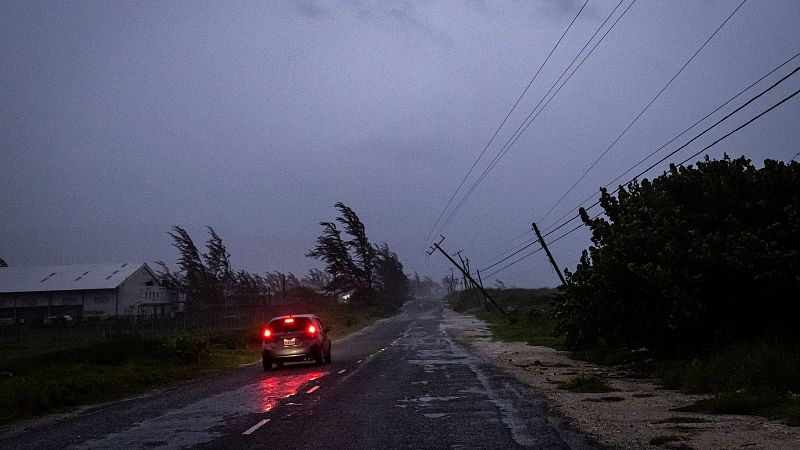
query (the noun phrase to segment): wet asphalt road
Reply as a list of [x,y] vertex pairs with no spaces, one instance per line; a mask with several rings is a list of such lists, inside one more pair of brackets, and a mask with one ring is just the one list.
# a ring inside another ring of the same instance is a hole
[[333,364],[324,365],[292,364],[264,373],[259,364],[225,375],[117,403],[91,409],[56,422],[50,421],[0,440],[0,448],[277,448],[281,449],[350,448],[378,449],[397,448],[571,448],[590,449],[598,446],[567,427],[563,421],[548,414],[539,395],[490,366],[485,365],[446,333],[442,325],[442,304],[440,300],[424,299],[407,303],[402,313],[333,343]]

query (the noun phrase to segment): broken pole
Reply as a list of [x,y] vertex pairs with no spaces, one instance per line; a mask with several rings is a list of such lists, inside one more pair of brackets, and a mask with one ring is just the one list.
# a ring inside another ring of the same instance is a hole
[[490,300],[491,302],[501,313],[506,314],[506,311],[494,301],[490,295],[481,287],[475,281],[455,260],[441,248],[439,244],[444,240],[443,236],[439,243],[433,243],[431,250],[431,254],[434,250],[438,250],[455,266],[459,269],[462,273],[467,278],[475,285],[480,289],[484,296]]
[[543,249],[544,249],[562,284],[566,286],[566,282],[564,277],[561,271],[555,261],[550,251],[541,235],[539,230],[536,224],[532,222],[532,228],[536,235]]

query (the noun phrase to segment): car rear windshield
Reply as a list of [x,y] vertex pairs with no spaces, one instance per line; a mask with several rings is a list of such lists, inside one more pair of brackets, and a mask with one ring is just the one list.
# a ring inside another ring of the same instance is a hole
[[277,319],[270,322],[269,327],[272,331],[276,333],[297,331],[306,330],[311,323],[309,318],[301,317],[296,317],[292,320],[287,322],[287,318]]

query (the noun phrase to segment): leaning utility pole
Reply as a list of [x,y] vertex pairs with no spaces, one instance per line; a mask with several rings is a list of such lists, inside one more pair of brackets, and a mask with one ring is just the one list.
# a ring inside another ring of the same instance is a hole
[[545,251],[551,263],[555,270],[563,285],[567,284],[563,275],[561,271],[555,261],[544,240],[536,224],[532,222],[532,228],[536,235],[542,247]]
[[[478,285],[470,280],[469,284],[465,275],[463,280],[465,291],[471,290],[474,296],[479,303],[480,299],[475,291]],[[456,254],[461,262],[461,266],[466,274],[471,274],[469,262],[469,258],[462,258],[461,254],[463,250],[459,250]]]
[[450,278],[448,284],[448,290],[451,295],[455,290],[455,285],[453,268],[450,268]]
[[[478,275],[478,280],[481,290],[483,290],[482,277],[481,279],[480,270],[478,269],[476,269],[477,277]],[[488,304],[487,299],[484,295],[484,306],[487,311],[488,311]]]
[[[462,282],[463,290],[466,291],[468,290],[468,285],[466,275],[462,275]],[[461,252],[464,250],[459,250],[456,254],[461,262],[461,266],[462,268],[466,267],[464,260],[461,256]],[[462,273],[466,272],[462,269]],[[465,270],[468,271],[468,269]]]
[[501,313],[506,314],[506,311],[494,301],[491,297],[483,288],[478,285],[475,281],[455,260],[440,247],[441,242],[444,240],[444,236],[441,236],[441,240],[437,243],[432,244],[430,252],[426,252],[429,256],[436,250],[443,254],[454,266],[461,271],[463,275],[479,288],[485,297],[489,299],[492,303]]

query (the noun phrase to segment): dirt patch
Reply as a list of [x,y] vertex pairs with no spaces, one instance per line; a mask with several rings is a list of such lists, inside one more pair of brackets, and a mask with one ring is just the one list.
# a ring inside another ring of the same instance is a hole
[[[554,410],[568,419],[576,429],[594,436],[602,443],[611,447],[639,449],[674,448],[717,449],[770,449],[781,450],[800,447],[800,428],[789,427],[781,423],[754,416],[722,415],[676,413],[675,409],[689,405],[705,397],[661,389],[657,380],[628,377],[623,371],[570,359],[566,353],[545,347],[531,346],[521,342],[492,341],[486,323],[469,314],[459,314],[445,307],[444,326],[452,336],[471,349],[477,356],[509,373],[546,396]],[[602,377],[614,391],[613,397],[602,393],[574,393],[558,388],[580,375]]]

